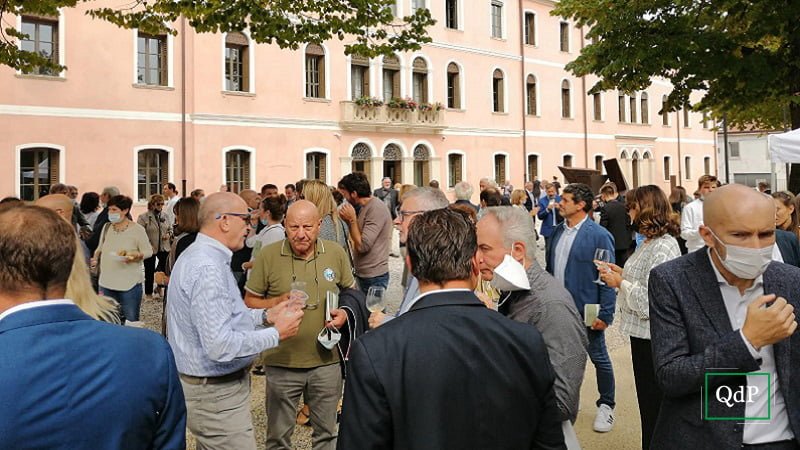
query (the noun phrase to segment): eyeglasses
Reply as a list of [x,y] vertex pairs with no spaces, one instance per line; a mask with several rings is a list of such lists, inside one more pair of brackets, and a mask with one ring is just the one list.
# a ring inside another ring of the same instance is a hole
[[230,216],[237,217],[241,219],[246,222],[250,219],[251,215],[250,213],[239,213],[227,212],[225,213],[221,213],[216,215],[216,219],[218,220],[224,217],[225,216]]
[[402,223],[405,219],[405,218],[426,212],[428,212],[424,210],[400,210],[399,213],[400,222]]

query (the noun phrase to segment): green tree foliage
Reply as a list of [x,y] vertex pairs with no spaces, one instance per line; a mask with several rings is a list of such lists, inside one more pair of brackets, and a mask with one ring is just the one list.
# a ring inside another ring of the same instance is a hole
[[[319,43],[335,38],[345,42],[345,53],[368,56],[387,55],[397,51],[418,50],[423,43],[431,42],[425,29],[435,23],[427,9],[417,9],[413,15],[396,19],[389,7],[395,0],[135,0],[121,8],[100,7],[89,9],[88,14],[95,18],[106,20],[123,28],[136,28],[149,33],[177,33],[167,26],[182,17],[198,32],[224,32],[248,30],[253,40],[259,43],[276,44],[282,48],[297,49],[302,43]],[[59,7],[74,7],[79,3],[93,4],[92,0],[0,0],[0,18],[5,27],[0,38],[0,63],[23,71],[29,71],[37,67],[45,67],[57,70],[63,69],[41,55],[20,50],[14,40],[25,38],[18,30],[8,26],[8,14],[22,15],[57,16]]]
[[[688,103],[690,94],[695,91],[704,92],[701,102],[691,106],[696,110],[709,110],[716,119],[726,115],[729,125],[743,128],[780,129],[790,122],[793,128],[800,128],[800,2],[793,0],[560,0],[552,14],[573,19],[577,25],[589,28],[587,36],[591,41],[578,58],[566,66],[576,77],[594,73],[601,79],[593,88],[593,92],[615,88],[624,91],[642,90],[649,86],[652,77],[660,77],[672,83],[673,89],[668,99],[668,110],[675,110]],[[800,165],[793,165],[790,189],[800,190]]]

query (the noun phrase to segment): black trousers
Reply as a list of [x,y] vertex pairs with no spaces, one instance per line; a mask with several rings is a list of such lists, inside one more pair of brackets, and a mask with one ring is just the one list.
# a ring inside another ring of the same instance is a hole
[[661,404],[663,395],[657,384],[653,362],[651,344],[650,340],[630,337],[632,362],[642,431],[642,450],[650,449],[650,444]]
[[153,254],[150,258],[148,258],[143,261],[145,270],[145,283],[144,287],[145,295],[152,295],[153,291],[154,276],[155,272],[162,272],[165,270],[168,254],[168,252],[164,251]]

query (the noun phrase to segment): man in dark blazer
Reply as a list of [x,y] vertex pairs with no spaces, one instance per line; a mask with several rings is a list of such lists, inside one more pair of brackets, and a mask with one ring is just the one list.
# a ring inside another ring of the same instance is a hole
[[614,262],[614,241],[610,233],[591,219],[588,214],[591,209],[594,196],[589,185],[574,183],[563,187],[559,210],[565,220],[553,233],[550,253],[547,259],[547,271],[555,277],[570,293],[586,325],[587,321],[586,313],[587,309],[598,308],[596,319],[589,318],[587,332],[589,341],[588,352],[591,360],[596,369],[599,398],[596,402],[598,408],[593,426],[596,432],[607,432],[613,429],[615,401],[615,382],[612,363],[609,357],[605,341],[604,331],[613,322],[616,300],[615,289],[594,282],[598,275],[598,270],[593,262],[597,248],[608,250],[610,262]]
[[541,223],[539,234],[545,238],[545,258],[549,258],[551,248],[552,236],[555,229],[559,224],[563,222],[563,218],[560,214],[557,204],[561,201],[561,197],[557,194],[556,187],[550,183],[546,183],[544,187],[546,195],[539,200],[537,216]]
[[[800,448],[800,336],[793,310],[800,307],[800,269],[772,261],[775,207],[771,199],[745,186],[735,184],[722,187],[706,197],[700,234],[707,247],[656,267],[650,274],[649,287],[652,347],[657,380],[665,395],[650,449],[696,448],[794,450]],[[737,399],[725,394],[738,391],[747,394]],[[751,372],[768,373],[771,379],[756,375]]]
[[776,229],[776,233],[775,235],[776,241],[775,245],[779,250],[782,262],[796,267],[800,267],[800,243],[797,237],[794,233],[784,230]]
[[632,232],[629,226],[629,219],[624,201],[620,201],[616,186],[613,182],[609,182],[602,187],[600,191],[601,197],[604,203],[600,210],[600,225],[607,229],[614,238],[615,246],[615,264],[623,268],[631,245],[632,239]]
[[389,209],[393,221],[396,218],[398,202],[398,191],[393,188],[391,178],[385,177],[382,181],[382,186],[374,191],[373,195],[380,200],[384,202]]
[[443,208],[415,216],[407,239],[408,261],[422,293],[409,312],[366,334],[355,342],[351,352],[338,441],[338,449],[523,449],[565,449],[553,390],[554,376],[545,345],[536,327],[512,321],[486,308],[473,293],[479,274],[475,226],[460,212]]
[[0,293],[0,441],[1,449],[64,448],[83,450],[108,449],[185,449],[186,407],[172,352],[164,339],[149,331],[104,323],[93,319],[64,297],[76,250],[75,229],[54,212],[37,206],[20,206],[0,210]]

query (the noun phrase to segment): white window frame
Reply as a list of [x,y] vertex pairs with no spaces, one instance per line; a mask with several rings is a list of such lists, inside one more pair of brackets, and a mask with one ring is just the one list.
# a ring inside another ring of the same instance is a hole
[[[408,83],[407,90],[409,97],[413,97],[413,85],[414,81],[413,78],[414,70],[413,63],[415,59],[419,57],[425,61],[427,73],[427,95],[428,103],[432,104],[437,102],[433,97],[434,71],[431,59],[427,56],[420,52],[415,52],[409,59],[409,63],[406,68],[407,74],[405,82]],[[401,62],[401,72],[403,69],[402,60]],[[401,76],[401,87],[403,82],[402,75]]]
[[[489,38],[494,39],[506,40],[508,32],[507,25],[507,6],[505,0],[489,0],[488,4],[489,8],[488,16],[489,20]],[[492,7],[495,2],[500,4],[501,8],[501,32],[499,37],[494,36],[493,34],[492,11]]]
[[[525,105],[525,110],[526,116],[535,117],[541,117],[541,87],[540,78],[533,72],[526,73],[524,82],[525,84],[525,93],[524,97]],[[536,114],[531,115],[527,113],[528,111],[527,81],[529,76],[533,76],[535,80],[535,88],[536,104],[535,106],[536,110]]]
[[[309,153],[322,153],[326,155],[326,178],[325,183],[331,186],[332,172],[333,165],[332,167],[331,151],[325,148],[319,147],[311,147],[303,150],[302,165],[303,167],[302,172],[301,179],[305,179],[307,172],[307,157]],[[305,51],[302,55],[305,56]]]
[[576,157],[574,153],[570,152],[566,152],[561,154],[559,161],[559,165],[563,167],[567,167],[565,166],[564,165],[564,157],[568,156],[572,158],[572,166],[570,167],[577,167],[576,164]]
[[[539,27],[538,16],[537,12],[531,9],[524,9],[523,12],[521,22],[523,33],[521,37],[524,45],[528,45],[538,49],[539,46],[539,36],[538,38],[539,31]],[[524,42],[525,37],[524,32],[525,28],[525,16],[529,13],[533,14],[534,27],[533,44],[528,44]]]
[[[537,156],[537,161],[536,168],[538,177],[542,175],[542,161],[543,155],[537,152],[528,152],[525,157],[525,166],[524,168],[525,172],[525,176],[530,179],[530,174],[528,170],[528,161],[531,156]],[[532,179],[529,181],[533,181]]]
[[465,85],[465,69],[463,65],[459,62],[455,60],[448,60],[444,67],[445,67],[445,89],[444,102],[442,102],[446,108],[447,104],[447,95],[448,91],[447,80],[447,68],[451,63],[456,65],[459,70],[459,86],[460,108],[454,109],[452,110],[461,111],[466,111],[466,101],[467,99]]
[[[559,88],[559,94],[558,99],[560,115],[560,119],[575,119],[574,110],[574,91],[573,84],[571,80],[567,78],[562,78],[558,84]],[[562,89],[562,85],[564,81],[567,81],[569,88],[570,93],[569,98],[569,102],[570,114],[565,118],[563,114]]]
[[[58,29],[58,52],[59,56],[58,61],[59,65],[66,66],[66,22],[64,12],[64,8],[58,8],[58,21],[57,25]],[[28,74],[31,76],[38,76],[56,78],[66,78],[66,71],[62,70],[56,75],[44,75]],[[22,24],[22,15],[16,15],[16,30],[21,32]],[[18,49],[21,49],[22,43],[20,39],[16,39],[16,44]],[[15,72],[19,75],[23,74],[20,69]]]
[[[407,76],[406,72],[408,68],[402,55],[395,53],[394,55],[398,60],[400,67],[399,71],[400,77],[400,89],[399,98],[405,98],[409,96],[407,89],[406,91]],[[383,61],[383,57],[379,57],[376,62],[377,72],[375,76],[377,83],[373,84],[376,86],[375,97],[383,98],[384,89],[383,82],[383,72],[384,68]],[[389,98],[384,100],[388,102]],[[429,78],[429,85],[431,84]]]
[[[502,68],[498,66],[494,66],[491,70],[490,75],[492,81],[490,86],[490,90],[492,94],[489,98],[489,110],[494,114],[509,114],[509,83],[507,71]],[[503,107],[501,111],[494,111],[494,106],[493,102],[494,96],[493,87],[494,73],[498,69],[503,75]]]
[[257,179],[256,170],[256,148],[244,145],[233,145],[221,149],[221,174],[222,184],[227,185],[228,179],[227,181],[226,159],[227,153],[231,151],[245,151],[249,153],[249,160],[250,170],[249,184],[251,188],[255,188]]
[[167,179],[164,183],[173,181],[175,177],[174,168],[174,158],[175,152],[173,147],[155,144],[151,145],[141,145],[133,147],[133,170],[132,187],[129,192],[132,192],[131,198],[133,199],[134,205],[146,205],[148,200],[140,201],[138,197],[138,153],[145,150],[162,150],[167,152],[168,160],[168,166],[167,170],[168,174]]
[[16,198],[21,198],[20,184],[21,182],[20,176],[21,166],[21,153],[25,150],[36,149],[38,148],[55,150],[59,152],[59,183],[64,183],[66,178],[66,146],[50,143],[27,143],[19,145],[15,146],[14,180],[15,186],[14,190]]
[[[683,165],[684,179],[687,180],[692,180],[691,175],[692,170],[693,166],[692,161],[692,157],[689,155],[685,156],[684,157]],[[687,162],[689,170],[688,171],[686,170],[687,166]]]
[[492,173],[492,178],[495,183],[499,184],[500,182],[497,177],[498,173],[495,173],[495,156],[501,155],[505,157],[505,168],[506,178],[509,179],[511,178],[510,167],[510,154],[506,151],[496,151],[492,153],[491,161]]
[[[572,33],[570,21],[561,20],[557,23],[559,23],[559,28],[558,32],[559,40],[559,50],[558,48],[559,53],[568,53],[568,54],[572,53],[572,38],[571,33]],[[561,24],[567,24],[567,52],[561,50],[561,43],[560,39],[561,35],[560,28],[561,30]]]
[[228,33],[223,33],[221,41],[221,91],[228,93],[247,93],[256,94],[255,85],[255,44],[247,30],[243,30],[240,32],[247,37],[248,41],[248,91],[230,91],[226,89],[225,63],[226,51],[226,39]]
[[450,166],[449,155],[461,155],[461,172],[465,182],[467,178],[468,179],[466,171],[467,167],[467,155],[465,151],[456,149],[446,151],[447,177],[445,184],[448,190],[453,190],[455,186],[449,186],[450,174]]
[[592,106],[591,108],[592,112],[591,116],[593,121],[604,122],[606,121],[605,106],[605,97],[604,92],[600,91],[597,95],[599,95],[600,103],[600,118],[596,119],[594,116],[594,100],[592,97]]
[[[604,161],[605,159],[605,155],[601,153],[595,153],[592,157],[592,165],[594,165],[595,161],[595,160],[599,155]],[[601,165],[601,174],[606,174],[606,170],[604,165],[602,163]]]
[[672,165],[672,159],[671,155],[664,155],[662,159],[662,172],[665,166],[669,167],[669,173],[662,173],[662,178],[665,181],[670,181],[671,177],[674,173]]
[[320,98],[306,96],[306,71],[307,67],[306,60],[306,55],[307,47],[311,44],[305,44],[302,48],[301,56],[302,60],[302,72],[301,77],[302,81],[301,86],[301,98],[314,101],[329,100],[331,99],[330,90],[331,81],[330,76],[330,51],[324,43],[319,44],[324,49],[324,96]]
[[[382,97],[382,95],[377,95],[375,91],[376,84],[374,84],[376,68],[379,64],[375,58],[369,58],[368,74],[369,80],[369,92],[364,95],[371,97]],[[352,55],[346,55],[346,64],[347,70],[345,75],[346,79],[346,88],[347,98],[354,102],[356,99],[351,98],[352,92]]]
[[[132,75],[132,81],[133,85],[148,88],[152,88],[156,89],[161,88],[174,88],[174,36],[170,33],[166,33],[167,45],[167,85],[165,86],[150,85],[141,83],[138,82],[138,36],[139,30],[136,28],[132,29],[133,37],[133,43],[132,50],[133,54]],[[223,73],[223,81],[224,79],[224,71]]]
[[[464,31],[464,9],[463,0],[456,0],[457,16],[457,28],[450,28],[446,26],[446,17],[442,21],[445,30],[457,31]],[[446,15],[446,3],[443,5],[445,6],[444,13]]]

